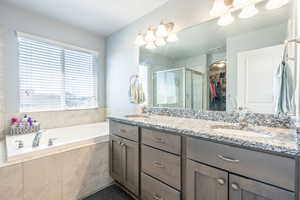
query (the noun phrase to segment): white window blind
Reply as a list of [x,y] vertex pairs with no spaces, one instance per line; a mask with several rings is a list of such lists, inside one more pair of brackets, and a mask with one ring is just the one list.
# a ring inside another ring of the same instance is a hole
[[57,45],[24,37],[19,37],[19,65],[20,110],[22,112],[27,111],[45,111],[54,110],[77,109],[85,109],[97,107],[97,75],[95,62],[96,56],[92,53],[68,49]]

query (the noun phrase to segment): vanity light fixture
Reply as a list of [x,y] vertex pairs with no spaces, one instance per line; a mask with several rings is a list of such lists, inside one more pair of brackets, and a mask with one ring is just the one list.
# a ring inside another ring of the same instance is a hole
[[231,14],[231,12],[228,13],[220,17],[220,19],[218,21],[218,25],[222,26],[226,26],[232,24],[234,22],[234,18]]
[[167,42],[174,42],[178,40],[178,38],[175,32],[174,31],[175,24],[173,22],[165,23],[161,22],[159,26],[157,28],[152,26],[148,28],[146,34],[143,34],[139,33],[135,41],[135,45],[140,46],[144,46],[148,49],[153,49],[159,46],[163,46],[167,44]]
[[267,4],[266,5],[266,9],[270,10],[279,8],[287,4],[288,4],[289,0],[269,0]]
[[144,41],[144,36],[140,33],[139,33],[135,41],[135,44],[138,46],[142,46],[146,44],[145,39]]
[[254,6],[256,5],[250,5],[246,7],[242,9],[242,10],[239,15],[239,18],[243,18],[243,19],[252,17],[256,15],[257,13],[258,15],[258,9]]
[[[239,15],[239,18],[244,18],[242,19],[249,18],[255,16],[259,12],[255,5],[255,4],[259,2],[255,0],[215,0],[212,8],[209,14],[215,17],[219,16],[220,18],[218,22],[219,26],[225,26],[230,24],[234,21],[234,17],[230,13],[233,12],[239,9],[242,9]],[[266,5],[266,9],[274,9],[279,8],[287,4],[288,4],[289,0],[268,0],[267,4]]]

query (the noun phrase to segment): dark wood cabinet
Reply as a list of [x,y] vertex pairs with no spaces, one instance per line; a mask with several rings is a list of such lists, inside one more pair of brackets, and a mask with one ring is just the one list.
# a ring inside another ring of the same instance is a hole
[[138,195],[139,189],[139,150],[138,143],[128,140],[124,139],[121,145],[123,149],[123,157],[122,161],[123,165],[123,183],[126,188],[136,195]]
[[[170,134],[156,130],[142,128],[140,134],[137,126],[124,125],[117,122],[111,123],[110,148],[110,170],[112,178],[124,186],[129,191],[144,200],[246,200],[296,200],[295,194],[295,169],[296,163],[295,159],[257,151],[222,144],[190,137],[184,137]],[[141,177],[141,196],[139,193],[139,174]]]
[[228,173],[224,171],[220,170],[189,160],[187,160],[186,176],[185,195],[185,200],[228,200]]
[[249,179],[245,178],[235,175],[230,175],[229,180],[229,192],[230,200],[295,200],[295,196],[294,193],[285,190],[259,182]]
[[139,189],[139,150],[138,143],[133,141],[128,140],[117,136],[111,135],[110,138],[110,173],[113,179],[121,184],[131,192],[136,195],[138,195]]
[[110,173],[112,178],[120,183],[123,183],[123,167],[122,158],[123,150],[121,145],[122,139],[116,136],[111,135],[110,138]]

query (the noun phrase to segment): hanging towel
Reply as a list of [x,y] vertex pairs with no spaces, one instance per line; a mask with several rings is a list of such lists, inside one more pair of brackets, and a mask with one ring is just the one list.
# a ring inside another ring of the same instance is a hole
[[289,66],[287,62],[286,61],[286,46],[284,52],[283,60],[275,71],[274,76],[274,88],[275,108],[275,113],[278,114],[282,113],[285,114],[290,113],[294,111],[295,102],[294,97],[294,93],[295,89],[294,88],[294,84],[292,74]]
[[130,79],[129,94],[129,98],[131,103],[137,104],[141,104],[145,102],[145,96],[143,88],[142,83],[140,83],[138,76],[134,76]]

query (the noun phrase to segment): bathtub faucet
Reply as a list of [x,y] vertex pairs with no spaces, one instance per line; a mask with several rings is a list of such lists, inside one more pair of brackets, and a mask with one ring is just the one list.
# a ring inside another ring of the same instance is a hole
[[35,135],[32,145],[32,147],[38,147],[40,142],[40,139],[42,135],[42,131],[38,131]]

